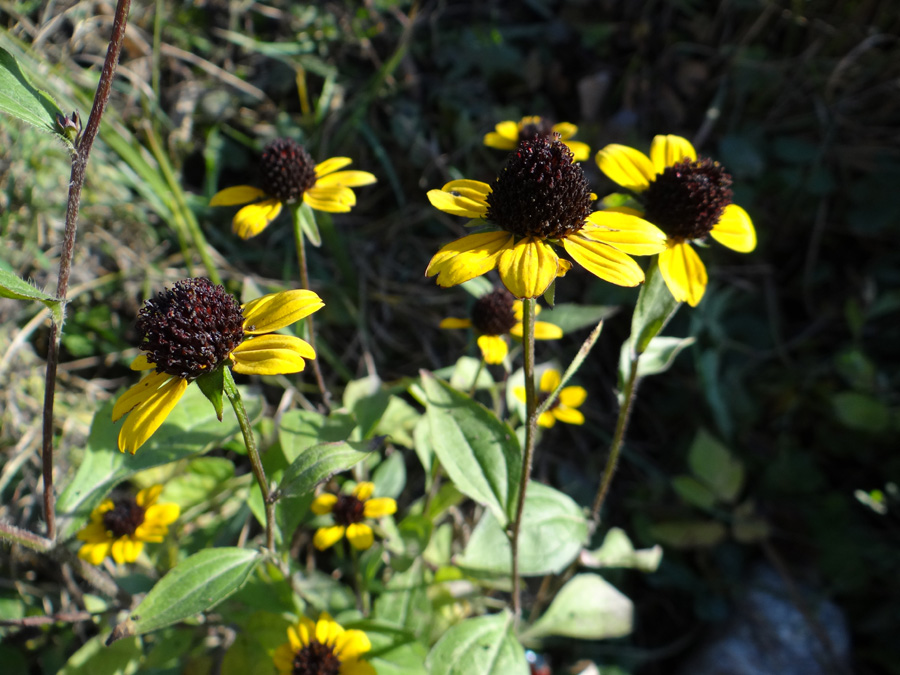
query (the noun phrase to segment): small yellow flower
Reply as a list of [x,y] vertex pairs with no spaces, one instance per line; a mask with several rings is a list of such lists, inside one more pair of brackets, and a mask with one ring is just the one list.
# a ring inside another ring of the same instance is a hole
[[317,622],[302,616],[297,624],[288,628],[288,642],[278,647],[273,654],[273,661],[280,675],[375,675],[375,670],[371,664],[360,660],[361,656],[371,650],[371,643],[365,632],[356,629],[346,630],[331,618],[328,613],[322,613]]
[[372,499],[374,484],[370,482],[360,482],[350,494],[337,495],[329,493],[322,494],[314,500],[310,507],[312,512],[317,515],[333,514],[336,525],[319,528],[315,533],[313,543],[317,549],[324,550],[332,546],[345,536],[352,546],[359,551],[370,548],[374,541],[374,533],[370,526],[362,522],[365,518],[373,519],[390,515],[396,512],[397,507],[395,499],[385,497]]
[[585,161],[590,155],[590,147],[583,142],[570,140],[577,132],[579,128],[575,125],[567,122],[563,122],[551,125],[550,121],[537,116],[525,116],[519,122],[511,121],[504,121],[497,124],[494,131],[484,135],[484,145],[498,149],[510,151],[516,149],[521,140],[530,140],[535,136],[551,137],[554,133],[559,135],[559,139],[572,151],[575,162]]
[[[474,328],[479,335],[477,341],[485,362],[493,365],[502,363],[508,353],[508,346],[505,335],[521,338],[523,334],[523,304],[521,300],[514,300],[513,296],[504,288],[499,288],[477,299],[473,307],[471,319],[449,317],[442,320],[439,327],[443,329],[455,329]],[[536,339],[549,340],[562,338],[563,332],[559,327],[551,323],[535,321],[534,331]],[[541,307],[536,305],[535,314],[540,313]]]
[[497,269],[505,287],[517,298],[534,298],[542,295],[556,278],[565,275],[573,264],[558,257],[554,247],[561,246],[576,262],[601,279],[621,286],[636,286],[644,281],[643,271],[629,255],[653,255],[665,249],[665,234],[652,224],[635,217],[607,212],[592,212],[592,195],[580,165],[573,163],[571,151],[560,142],[537,137],[531,141],[523,141],[509,159],[507,165],[492,185],[472,180],[455,180],[427,194],[432,205],[444,212],[473,219],[470,225],[489,224],[500,228],[468,235],[441,248],[428,265],[425,276],[436,275],[439,286],[454,286]]
[[[559,396],[549,409],[540,415],[537,425],[548,428],[553,427],[557,420],[569,424],[582,425],[585,420],[584,416],[577,408],[583,404],[587,396],[586,390],[579,386],[568,386],[561,390]],[[561,373],[554,369],[547,369],[542,374],[539,385],[538,406],[540,406],[561,383]],[[526,401],[525,387],[519,386],[514,388],[514,395],[522,402]]]
[[262,188],[245,185],[227,188],[214,195],[209,206],[233,206],[254,202],[239,210],[233,220],[233,231],[244,240],[259,234],[280,214],[284,204],[290,204],[301,200],[315,210],[338,213],[349,212],[357,201],[352,188],[376,183],[374,174],[358,170],[339,171],[353,161],[349,158],[337,156],[316,165],[304,148],[291,139],[276,139],[265,148],[261,160]]
[[172,503],[155,503],[164,486],[155,485],[140,491],[137,495],[104,500],[90,515],[90,523],[77,533],[77,539],[85,542],[79,550],[79,557],[95,565],[100,565],[106,556],[110,556],[119,564],[135,562],[142,550],[145,542],[156,543],[162,542],[170,524],[177,520],[180,513],[179,505]]
[[242,306],[223,288],[203,278],[182,280],[144,305],[137,322],[138,332],[142,335],[141,354],[131,364],[131,370],[144,371],[155,370],[119,397],[112,412],[113,423],[128,414],[118,437],[119,450],[134,454],[156,431],[181,398],[192,381],[221,367],[229,367],[241,374],[273,375],[296,373],[304,370],[305,360],[317,357],[311,346],[301,338],[273,333],[313,313],[325,305],[317,294],[307,290],[292,290],[263,296]]
[[688,140],[674,135],[658,135],[651,141],[650,158],[634,148],[616,144],[605,146],[596,156],[597,165],[614,182],[636,194],[640,202],[635,208],[613,207],[608,210],[642,223],[648,221],[659,227],[666,235],[666,249],[659,254],[659,269],[674,299],[696,306],[704,294],[708,280],[705,266],[689,243],[710,237],[737,252],[750,252],[756,248],[756,233],[750,217],[744,209],[732,202],[731,177],[719,164],[708,159],[698,159],[696,151]]

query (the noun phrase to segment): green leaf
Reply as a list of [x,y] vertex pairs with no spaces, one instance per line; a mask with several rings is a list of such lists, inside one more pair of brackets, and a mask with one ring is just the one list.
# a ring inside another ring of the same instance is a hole
[[234,641],[225,654],[221,666],[221,675],[272,675],[273,669],[271,655],[280,645],[288,641],[287,630],[292,623],[284,617],[270,612],[258,611],[252,613],[243,621]]
[[611,305],[580,305],[576,303],[565,303],[556,305],[553,309],[542,311],[538,316],[538,320],[554,324],[561,328],[564,333],[568,333],[585,328],[594,326],[601,320],[612,316],[619,311],[619,307]]
[[375,441],[357,442],[341,441],[316,445],[304,450],[285,471],[280,486],[281,496],[290,497],[311,494],[317,485],[336,473],[347,470],[362,460],[380,445],[380,439]]
[[636,550],[627,535],[622,529],[613,527],[609,530],[600,548],[582,554],[580,561],[584,566],[594,568],[630,568],[649,573],[655,572],[658,568],[662,558],[663,552],[660,546],[656,545],[649,549]]
[[734,457],[728,449],[703,428],[697,434],[689,451],[688,461],[692,471],[721,501],[732,503],[736,500],[743,485],[744,477],[744,468],[740,460]]
[[431,675],[526,675],[530,672],[523,649],[513,634],[513,616],[505,611],[498,614],[469,619],[449,629],[434,646],[426,659],[426,667]]
[[682,499],[691,504],[705,510],[709,510],[713,508],[717,501],[717,496],[711,489],[694,477],[685,475],[680,475],[672,478],[672,486]]
[[108,641],[109,644],[124,637],[139,635],[168,626],[210,609],[240,588],[262,557],[257,551],[235,547],[204,549],[187,558],[172,569],[151,589],[128,619],[116,626]]
[[[0,268],[0,297],[22,300],[34,300],[43,303],[51,312],[55,323],[61,325],[63,318],[63,303],[54,297],[41,291],[7,270]],[[0,47],[0,54],[4,53]]]
[[866,432],[877,433],[887,430],[890,420],[890,411],[885,402],[872,396],[850,391],[834,394],[831,398],[832,407],[839,422],[850,429]]
[[[200,453],[212,446],[220,446],[239,431],[237,420],[232,416],[226,416],[222,423],[218,421],[208,401],[197,387],[188,387],[187,391],[162,425],[135,455],[119,452],[116,440],[123,420],[114,425],[111,420],[113,401],[108,402],[95,414],[84,455],[74,478],[59,497],[57,511],[60,517],[60,538],[65,539],[73,536],[90,515],[91,510],[99,504],[115,485],[144,469],[162,465]],[[244,396],[245,404],[251,419],[260,413],[260,405],[256,398]]]
[[718,544],[725,538],[727,531],[724,525],[718,521],[696,520],[682,520],[654,524],[650,530],[651,536],[664,544],[679,549],[704,548],[710,548]]
[[633,631],[633,602],[600,576],[593,574],[581,574],[572,578],[558,593],[545,613],[521,635],[522,641],[528,645],[543,637],[556,636],[593,640],[616,638],[628,635]]
[[474,383],[476,389],[489,389],[495,386],[494,380],[488,368],[484,367],[483,359],[463,356],[451,367],[442,369],[434,374],[444,378],[445,373],[450,376],[450,385],[461,391],[470,391]]
[[427,636],[430,631],[432,608],[428,595],[428,587],[425,580],[425,568],[423,560],[420,558],[415,560],[406,571],[393,574],[375,603],[374,618],[408,630],[417,636]]
[[314,213],[310,206],[302,201],[297,207],[297,220],[303,234],[310,243],[315,247],[320,247],[322,242],[321,236],[316,222],[316,218]]
[[488,409],[423,370],[421,378],[427,401],[426,416],[429,421],[432,447],[445,470],[460,491],[489,509],[505,528],[512,516],[516,502],[521,471],[521,450],[518,440],[510,427],[502,422]]
[[228,366],[222,366],[212,372],[198,378],[196,381],[200,389],[213,406],[219,421],[223,420],[223,398],[225,374],[225,370]]
[[55,133],[64,140],[63,134],[57,134],[56,115],[61,114],[61,110],[47,93],[32,86],[13,56],[6,49],[0,48],[0,110],[40,129]]
[[[520,535],[520,575],[529,576],[558,573],[574,560],[588,539],[588,525],[580,506],[565,494],[543,484],[530,481],[526,496]],[[510,575],[511,549],[506,533],[491,512],[486,512],[473,531],[462,555],[456,562],[461,567],[474,572],[501,575]]]
[[63,668],[59,671],[57,675],[130,675],[138,670],[143,654],[140,640],[135,637],[118,642],[108,647],[104,643],[99,634],[90,639],[70,657]]
[[426,648],[421,642],[414,642],[404,641],[396,635],[390,635],[366,629],[372,644],[372,650],[365,655],[366,659],[372,664],[378,675],[429,675],[425,668]]
[[418,422],[422,417],[422,413],[400,397],[392,395],[389,399],[387,407],[375,427],[374,433],[379,436],[384,435],[390,437],[390,442],[409,448],[413,448],[415,443],[412,434]]
[[406,469],[404,455],[400,452],[393,452],[380,463],[372,474],[371,480],[376,486],[375,494],[380,497],[388,497],[396,499],[402,491],[406,484]]
[[353,416],[343,413],[333,413],[327,417],[315,412],[310,411],[294,410],[284,414],[279,425],[279,440],[285,456],[289,462],[293,461],[305,450],[315,445],[326,442],[344,441],[349,438],[356,424]]
[[[695,343],[695,338],[654,337],[648,344],[638,363],[638,378],[662,373],[668,370],[680,352]],[[631,357],[627,341],[622,346],[620,357],[620,376],[623,380],[627,379],[631,365]]]
[[631,334],[628,341],[628,356],[641,355],[647,348],[653,338],[658,335],[675,313],[681,304],[674,299],[667,287],[654,256],[646,274],[646,278],[639,295],[632,319]]

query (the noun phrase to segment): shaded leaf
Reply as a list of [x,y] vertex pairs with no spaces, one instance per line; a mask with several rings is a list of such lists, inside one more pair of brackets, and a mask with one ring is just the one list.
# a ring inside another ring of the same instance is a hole
[[[61,114],[61,110],[47,93],[36,88],[30,83],[13,56],[6,49],[0,48],[0,110],[40,129],[56,133],[56,115]],[[57,134],[60,138],[65,139],[63,135]]]
[[652,573],[658,569],[663,553],[662,549],[658,544],[648,549],[636,550],[626,533],[620,528],[613,527],[608,531],[601,547],[593,551],[583,553],[579,561],[585,566],[596,568],[632,568],[644,572]]
[[299,455],[285,471],[280,486],[281,495],[288,497],[311,494],[317,485],[334,474],[348,469],[369,455],[373,448],[371,441],[355,442],[340,441],[332,443],[325,443],[313,446],[303,451]]
[[744,471],[743,464],[721,443],[705,430],[701,429],[695,438],[689,451],[688,461],[692,471],[715,495],[719,500],[729,503],[733,503],[737,497],[743,485],[744,479]]
[[523,649],[512,633],[513,617],[508,611],[499,614],[468,619],[448,630],[434,646],[426,659],[426,666],[430,675],[528,675],[529,669]]

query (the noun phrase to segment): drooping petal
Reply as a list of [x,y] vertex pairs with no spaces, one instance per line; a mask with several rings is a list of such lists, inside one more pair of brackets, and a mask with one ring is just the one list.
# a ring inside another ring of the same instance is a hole
[[367,518],[375,519],[394,514],[397,509],[397,505],[394,499],[387,497],[380,497],[378,498],[371,498],[365,501],[363,514]]
[[567,386],[562,389],[559,396],[559,401],[560,405],[572,408],[576,408],[583,404],[587,396],[587,392],[583,387],[577,386]]
[[321,177],[339,170],[352,163],[352,159],[345,157],[336,157],[325,160],[315,166],[315,173],[317,177]]
[[503,337],[491,335],[482,335],[477,338],[477,343],[482,354],[483,358],[486,363],[495,365],[503,362],[508,352],[508,346]]
[[233,232],[243,239],[249,239],[259,234],[279,215],[282,209],[282,203],[275,199],[269,199],[264,201],[248,205],[239,210],[233,219],[232,226]]
[[310,344],[298,337],[276,334],[269,334],[256,337],[242,342],[232,351],[233,371],[243,374],[273,375],[297,373],[305,370],[306,360],[317,358],[315,352]]
[[320,186],[316,186],[306,191],[303,195],[303,201],[313,209],[331,213],[348,213],[356,203],[356,196],[351,188],[342,185]]
[[666,248],[666,234],[653,224],[637,216],[617,211],[595,211],[587,219],[587,225],[578,233],[582,237],[607,244],[630,255],[656,255]]
[[319,528],[314,535],[313,544],[319,550],[325,550],[339,541],[344,535],[345,531],[345,527],[341,525],[333,525],[335,526]]
[[129,367],[131,370],[138,371],[150,370],[156,368],[155,364],[149,362],[146,353],[141,353],[133,360]]
[[561,406],[558,406],[552,410],[552,415],[559,421],[570,424],[579,425],[584,424],[585,419],[583,414],[578,410]]
[[463,329],[470,328],[472,324],[471,320],[466,318],[459,318],[449,317],[442,320],[439,325],[439,328],[444,329]]
[[535,339],[544,340],[550,340],[559,339],[563,336],[563,332],[561,328],[554,324],[546,322],[536,321],[534,325],[534,333]]
[[616,144],[606,146],[597,153],[596,160],[599,167],[604,174],[619,185],[635,192],[641,192],[647,189],[657,173],[650,159],[638,150],[627,146]]
[[139,382],[131,387],[117,399],[113,409],[111,418],[113,422],[118,421],[121,417],[146,401],[152,396],[171,379],[175,377],[167,373],[153,373],[145,377]]
[[542,374],[539,385],[540,391],[545,393],[549,393],[555,390],[559,385],[561,381],[561,375],[559,371],[554,369],[547,369]]
[[551,127],[552,131],[560,134],[559,140],[564,142],[575,135],[577,133],[578,127],[572,123],[564,122],[560,122]]
[[513,295],[520,298],[533,298],[542,295],[557,276],[559,259],[551,245],[534,237],[525,237],[512,247],[503,251],[497,265],[502,282]]
[[336,639],[334,646],[334,653],[340,657],[342,661],[348,660],[357,659],[363,654],[371,650],[371,643],[365,632],[355,629],[346,630],[346,631]]
[[265,192],[261,189],[245,185],[241,185],[224,189],[215,194],[210,201],[210,206],[231,206],[243,204],[260,199],[266,196]]
[[693,307],[697,306],[702,298],[708,281],[705,267],[699,256],[688,243],[683,242],[672,245],[659,255],[659,268],[669,290],[677,301],[684,301]]
[[644,273],[634,260],[625,253],[606,244],[589,239],[579,235],[573,235],[564,239],[563,244],[568,254],[577,262],[594,275],[604,280],[617,285],[630,287],[638,285],[644,281]]
[[155,432],[174,408],[187,389],[189,383],[185,379],[169,376],[169,380],[130,412],[123,425],[118,437],[118,446],[120,451],[134,454]]
[[136,504],[146,510],[155,503],[161,493],[163,488],[163,484],[157,484],[141,490],[137,494],[135,500]]
[[355,523],[347,526],[346,536],[351,545],[358,550],[365,550],[371,547],[374,542],[374,534],[372,528],[368,525],[364,523]]
[[710,234],[716,241],[733,250],[743,253],[752,252],[755,248],[757,243],[755,229],[749,216],[743,208],[735,204],[726,206],[718,222],[713,228]]
[[457,285],[495,269],[502,250],[513,245],[514,236],[504,231],[496,231],[469,235],[444,246],[431,260],[426,271],[426,276],[438,275],[437,284],[444,287]]
[[371,498],[374,492],[374,483],[368,481],[364,481],[357,484],[351,494],[361,501],[365,501]]
[[337,495],[330,493],[323,493],[317,497],[310,506],[310,510],[317,515],[324,515],[332,512],[334,507],[338,500]]
[[427,195],[431,204],[440,210],[455,215],[464,216],[470,218],[482,218],[487,210],[486,197],[492,191],[488,184],[473,180],[461,179],[446,183],[440,190],[430,190]]
[[273,332],[290,325],[320,309],[324,304],[320,297],[312,291],[301,289],[296,289],[262,296],[243,305],[242,312],[244,319],[243,326],[244,332],[253,335]]
[[349,171],[341,171],[323,176],[316,181],[315,187],[325,187],[337,185],[351,188],[369,185],[377,182],[376,176],[369,172],[354,170]]
[[657,174],[661,174],[668,167],[678,163],[685,159],[696,161],[697,157],[696,151],[690,142],[685,138],[675,135],[656,135],[651,143],[650,157]]
[[574,140],[563,141],[564,143],[573,154],[573,162],[579,162],[586,161],[590,156],[590,147],[588,144]]

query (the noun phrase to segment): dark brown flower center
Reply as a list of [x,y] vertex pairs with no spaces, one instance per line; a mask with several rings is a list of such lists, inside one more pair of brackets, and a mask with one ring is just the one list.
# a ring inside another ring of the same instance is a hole
[[341,494],[338,498],[332,512],[336,523],[343,526],[347,526],[352,524],[361,522],[364,518],[364,502],[352,495]]
[[114,499],[114,508],[104,513],[102,518],[104,527],[116,538],[129,535],[133,535],[137,528],[144,522],[145,510],[135,502],[134,497],[129,496]]
[[523,125],[519,131],[519,141],[532,140],[535,136],[544,137],[553,140],[551,137],[553,124],[548,120],[542,118],[536,123],[532,121]]
[[503,229],[519,236],[534,236],[541,239],[555,239],[564,237],[580,230],[591,211],[590,189],[580,165],[573,163],[573,155],[567,146],[555,139],[534,137],[530,140],[520,142],[518,149],[511,154],[505,167],[492,186],[492,192],[487,196],[488,210],[485,217]]
[[646,219],[655,224],[666,233],[669,238],[680,241],[705,238],[718,222],[725,207],[732,203],[731,176],[716,162],[705,158],[695,161],[687,159],[668,167],[651,182],[649,187],[643,194]]
[[298,651],[294,657],[292,675],[339,675],[341,664],[340,660],[332,648],[313,639],[310,643]]
[[513,310],[514,296],[504,288],[499,288],[479,298],[475,303],[472,310],[472,326],[480,333],[486,335],[502,335],[508,333],[517,323]]
[[[539,392],[537,396],[537,400],[536,407],[539,407],[543,405],[545,401],[549,398],[552,392]],[[550,405],[547,410],[547,412],[554,410],[560,406],[560,400],[558,396]]]
[[301,145],[290,139],[277,139],[266,146],[261,157],[262,189],[269,196],[283,202],[293,202],[301,198],[304,193],[315,185],[316,181],[315,163],[305,149]]
[[211,371],[228,358],[232,351],[243,340],[243,321],[242,310],[235,297],[205,278],[193,278],[176,282],[172,289],[163,292],[145,303],[136,322],[137,329],[142,337],[140,348],[147,353],[148,360],[156,365],[156,371],[191,380]]

